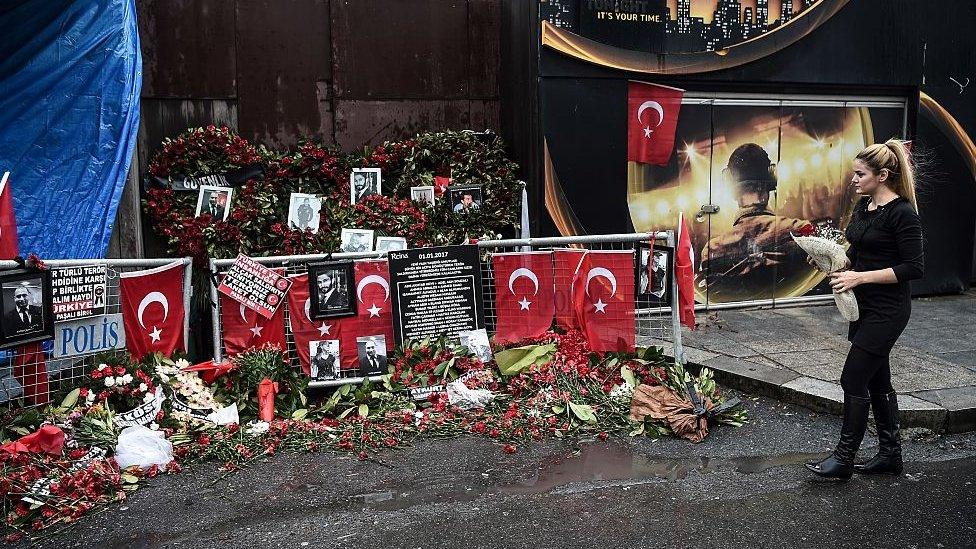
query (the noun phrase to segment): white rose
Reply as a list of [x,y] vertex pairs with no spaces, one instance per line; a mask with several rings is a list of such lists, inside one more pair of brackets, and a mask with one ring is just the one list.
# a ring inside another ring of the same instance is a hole
[[122,378],[123,382],[126,384],[130,383],[133,379],[133,375],[126,373]]
[[94,392],[90,390],[86,397],[86,402],[90,404],[90,403],[94,402],[95,398],[96,398]]
[[107,366],[107,365],[103,363],[98,365],[97,370],[101,371],[102,370],[108,367]]
[[245,430],[249,435],[254,436],[259,436],[267,432],[271,424],[263,421],[255,421],[247,425]]
[[148,386],[144,383],[141,383],[138,388],[139,391],[141,392],[145,392],[148,390]]
[[146,393],[143,398],[144,403],[146,403],[150,402],[154,400],[154,395],[150,393]]
[[113,387],[115,384],[115,378],[109,376],[104,379],[104,383],[106,387]]
[[120,386],[126,383],[123,377],[121,376],[117,376],[115,379],[115,384]]

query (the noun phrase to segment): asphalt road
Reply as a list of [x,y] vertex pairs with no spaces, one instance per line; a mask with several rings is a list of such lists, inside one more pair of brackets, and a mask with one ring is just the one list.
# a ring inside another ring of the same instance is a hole
[[[177,547],[199,549],[214,547],[498,548],[675,547],[866,547],[939,548],[976,547],[976,434],[935,437],[911,431],[905,445],[906,474],[898,478],[856,477],[847,483],[816,481],[802,466],[803,461],[830,451],[839,427],[839,418],[764,399],[748,401],[752,422],[741,428],[719,427],[698,446],[684,441],[643,439],[576,443],[554,441],[521,448],[512,456],[480,437],[432,441],[380,455],[383,465],[325,453],[279,455],[218,483],[215,465],[153,480],[128,500],[39,543],[43,547]],[[869,434],[861,457],[872,455],[877,441]]]

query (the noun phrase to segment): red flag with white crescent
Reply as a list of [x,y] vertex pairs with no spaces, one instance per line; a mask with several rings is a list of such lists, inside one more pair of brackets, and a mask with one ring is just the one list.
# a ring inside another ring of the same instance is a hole
[[182,262],[178,261],[159,268],[120,274],[120,298],[127,347],[134,360],[140,360],[149,353],[158,352],[168,356],[177,350],[185,350],[184,330],[185,324],[185,307],[183,290],[184,266]]
[[673,151],[678,118],[684,90],[659,85],[630,81],[628,85],[628,161],[665,166],[668,163]]
[[565,330],[578,329],[572,289],[573,281],[580,260],[586,251],[581,249],[558,249],[553,251],[553,271],[555,291],[554,296],[554,305],[556,325]]
[[310,375],[311,344],[323,341],[339,341],[340,363],[343,369],[358,369],[358,355],[356,347],[355,332],[356,317],[330,318],[319,320],[311,320],[311,304],[309,291],[308,274],[303,274],[290,277],[293,283],[287,295],[289,315],[289,324],[302,368],[306,375]]
[[[270,319],[266,318],[223,293],[219,293],[222,336],[226,356],[232,357],[251,348],[256,347],[269,343],[277,346],[285,352],[287,349],[284,327],[284,308],[279,306],[274,314]],[[280,275],[284,275],[284,269],[274,269]]]
[[11,189],[9,179],[9,172],[5,172],[0,180],[0,259],[5,260],[13,259],[19,255],[18,239],[16,222]]
[[573,282],[574,306],[578,323],[585,335],[590,349],[596,351],[633,352],[636,344],[635,309],[634,250],[588,251],[579,259]]
[[694,330],[696,326],[694,290],[694,253],[686,220],[681,212],[679,216],[678,239],[675,261],[675,274],[678,290],[679,317],[681,324]]
[[385,337],[386,348],[388,353],[394,349],[392,309],[389,268],[387,260],[362,260],[354,263],[358,318],[357,337],[381,335]]
[[497,321],[495,340],[499,343],[508,343],[542,336],[551,327],[555,311],[553,269],[553,252],[519,252],[496,254],[492,255],[492,266],[494,279]]

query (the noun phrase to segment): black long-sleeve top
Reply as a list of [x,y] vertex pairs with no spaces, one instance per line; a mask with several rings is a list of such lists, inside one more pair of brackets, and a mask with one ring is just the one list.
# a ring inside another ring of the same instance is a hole
[[917,279],[923,275],[924,265],[923,238],[920,218],[908,200],[900,197],[872,211],[866,209],[870,198],[864,198],[856,204],[851,221],[846,230],[846,237],[851,245],[848,251],[852,270],[861,272],[891,268],[897,280],[895,284],[863,284],[854,288],[861,319],[851,324],[849,340],[871,352],[888,353],[907,323],[911,310],[910,280]]

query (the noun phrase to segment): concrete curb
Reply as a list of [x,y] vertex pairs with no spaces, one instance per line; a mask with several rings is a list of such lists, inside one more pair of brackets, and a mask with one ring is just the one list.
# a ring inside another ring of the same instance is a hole
[[[717,383],[742,391],[769,397],[806,407],[816,411],[840,415],[843,407],[843,392],[838,384],[802,375],[792,371],[744,361],[733,357],[721,355],[687,365],[691,371],[698,371],[702,366],[712,370]],[[910,392],[899,395],[900,420],[903,427],[925,427],[937,432],[958,433],[976,430],[976,386]]]

